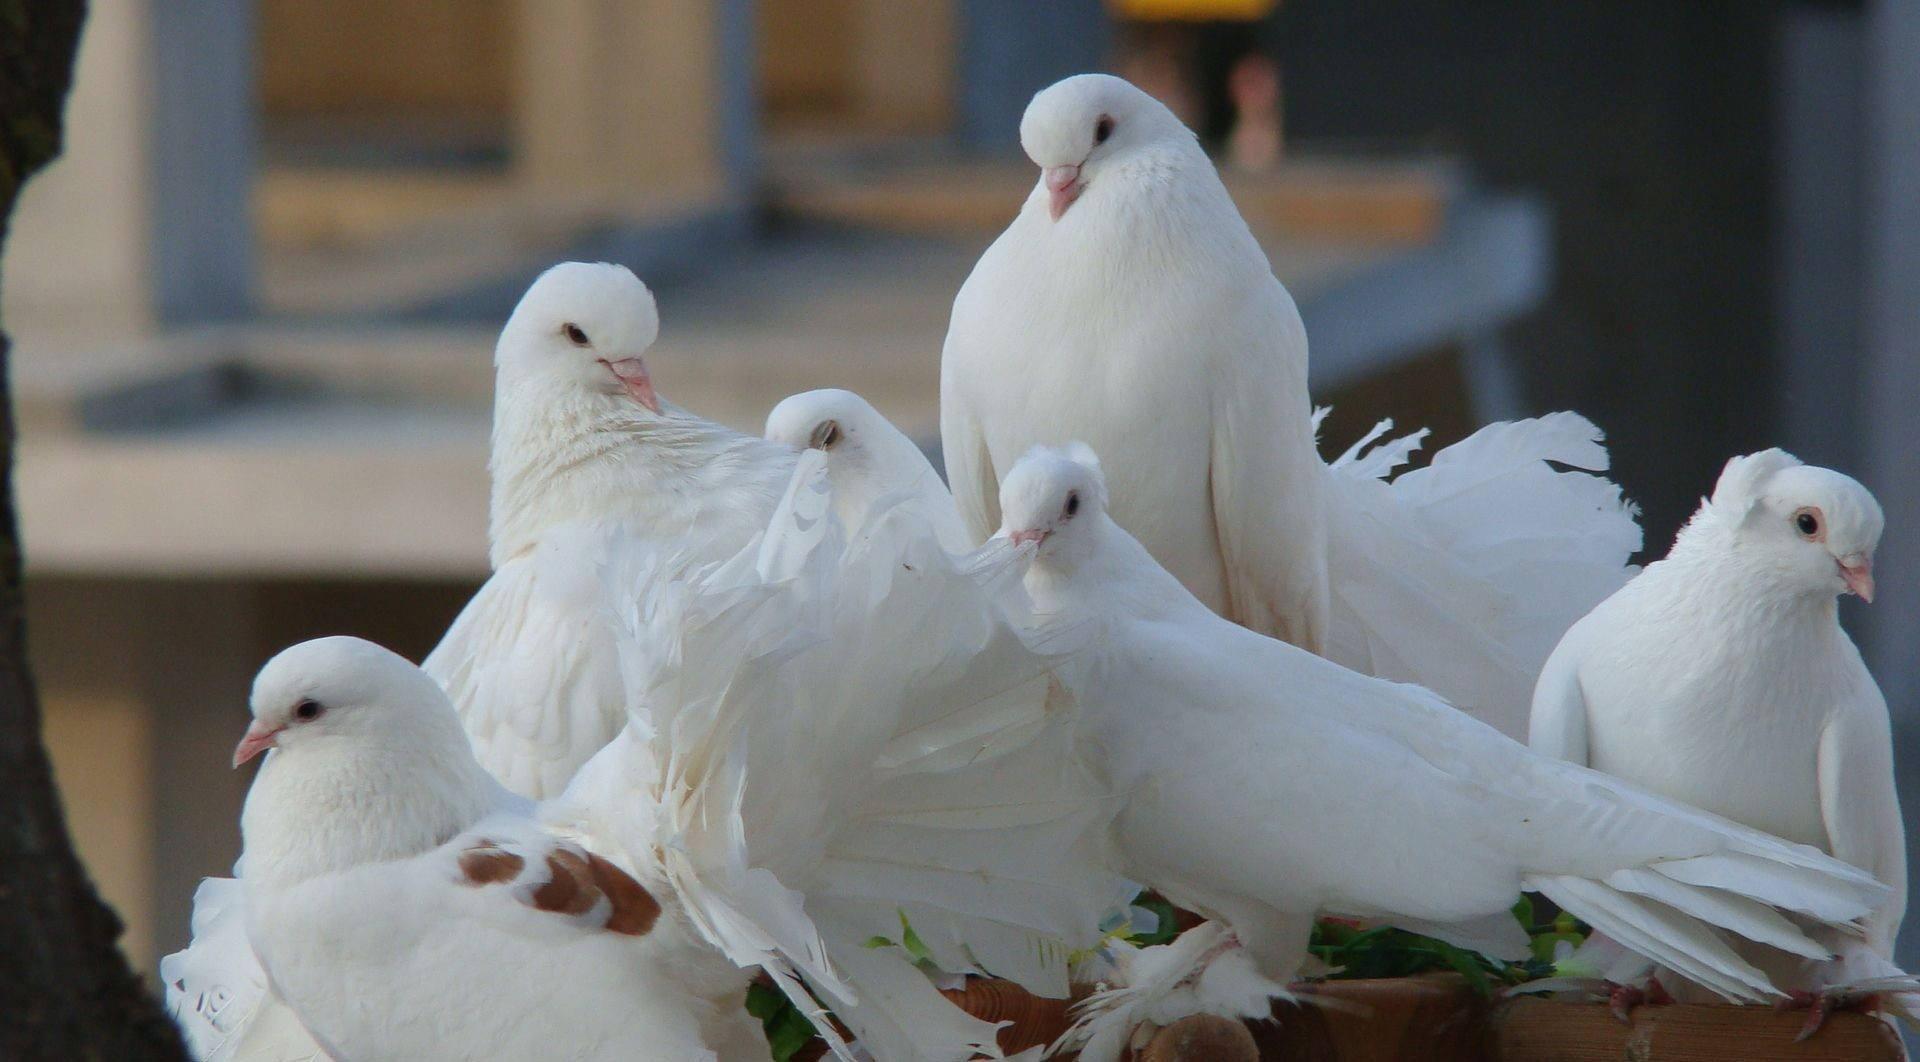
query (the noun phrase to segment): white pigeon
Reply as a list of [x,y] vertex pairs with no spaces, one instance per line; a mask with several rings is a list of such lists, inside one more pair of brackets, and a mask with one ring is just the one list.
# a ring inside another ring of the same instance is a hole
[[[427,1057],[514,1057],[520,1041],[479,1019],[487,1053],[465,1055],[467,1011],[536,1016],[525,1034],[585,1057],[765,1059],[766,1040],[740,1006],[753,966],[766,971],[812,1014],[843,1056],[853,1051],[823,1019],[823,999],[878,1058],[954,1060],[998,1053],[994,1029],[944,1001],[914,962],[1012,977],[1036,991],[1065,995],[1067,953],[1097,940],[1100,921],[1132,892],[1107,869],[1112,804],[1068,747],[1071,703],[1048,675],[1053,659],[1029,649],[993,601],[1006,572],[961,571],[908,509],[882,512],[849,550],[831,514],[822,457],[802,462],[768,529],[726,562],[688,579],[659,578],[660,556],[634,555],[625,574],[650,588],[613,626],[622,674],[636,701],[628,726],[584,768],[562,796],[535,811],[488,780],[460,740],[451,708],[422,674],[376,646],[341,638],[290,649],[264,671],[255,696],[260,722],[239,752],[279,743],[249,799],[245,869],[248,932],[276,987],[338,1057],[404,1057],[415,1025],[438,1021],[443,1043]],[[214,964],[210,941],[195,939],[191,976],[170,987],[178,1013],[237,984],[267,984],[245,946]],[[319,810],[278,824],[270,797],[308,761],[347,774],[352,799],[328,798],[320,781],[300,791]],[[379,867],[314,870],[256,839],[295,829],[282,843],[311,857],[344,836],[382,847]],[[397,716],[418,768],[327,734],[327,727]],[[607,904],[585,890],[551,893],[540,876],[553,858],[589,877]],[[479,810],[441,813],[409,839],[381,840],[442,804],[446,789]],[[406,926],[385,926],[382,905],[417,888],[449,894],[403,910]],[[257,992],[243,1011],[256,1025],[284,1017],[286,1006]],[[578,992],[550,1008],[576,1034],[546,1027],[548,992]],[[614,1006],[584,976],[649,1003]],[[564,906],[563,933],[542,929],[541,906]],[[223,1035],[253,1038],[237,1009]],[[483,888],[514,856],[518,875]],[[634,969],[589,966],[612,954]],[[343,1015],[346,982],[361,995]],[[626,914],[652,903],[651,922]]]
[[1598,472],[1608,465],[1596,428],[1572,414],[1496,427],[1437,455],[1425,487],[1377,482],[1408,455],[1419,435],[1328,465],[1319,458],[1308,390],[1308,345],[1299,313],[1194,137],[1166,107],[1118,77],[1082,74],[1045,89],[1030,104],[1021,123],[1021,143],[1042,174],[1016,219],[983,255],[956,298],[942,359],[942,437],[949,485],[976,542],[1000,525],[999,484],[1029,447],[1085,440],[1101,454],[1110,478],[1113,518],[1209,608],[1235,621],[1374,675],[1425,684],[1509,735],[1523,738],[1531,684],[1558,634],[1626,579],[1625,561],[1639,545],[1638,527],[1611,484],[1582,472],[1553,473],[1548,460]]
[[[991,553],[957,562],[943,551],[924,512],[903,503],[868,511],[866,524],[847,533],[833,516],[825,454],[809,452],[765,535],[730,562],[648,603],[671,617],[636,616],[628,646],[631,683],[649,709],[585,768],[547,816],[599,851],[661,861],[661,881],[712,943],[741,966],[759,966],[810,1015],[829,1007],[876,1059],[954,1060],[999,1055],[994,1028],[948,1005],[916,966],[1010,978],[1043,996],[1066,996],[1069,954],[1099,942],[1101,924],[1138,890],[1111,872],[1110,827],[1115,804],[1070,746],[1074,704],[1050,674],[1060,661],[1028,647],[1001,600],[1018,589],[1016,555]],[[815,1022],[836,1049],[846,1050],[830,1024]],[[631,814],[636,806],[655,808],[651,821]]]
[[943,547],[955,555],[970,551],[977,544],[968,533],[949,491],[920,447],[857,394],[843,389],[820,389],[790,396],[775,406],[767,418],[765,437],[797,449],[814,448],[825,452],[836,512],[844,528],[861,528],[872,508],[901,494],[924,511]]
[[255,680],[252,723],[235,753],[237,763],[272,748],[248,795],[242,818],[245,930],[269,982],[333,1058],[345,1059],[717,1058],[711,1044],[750,1040],[759,1030],[739,1006],[715,1006],[689,993],[674,966],[686,961],[690,936],[643,885],[605,860],[561,840],[531,818],[531,805],[503,789],[475,760],[445,694],[424,673],[390,652],[356,638],[328,638],[291,647],[270,661]]
[[1868,875],[1805,846],[1790,844],[1650,794],[1597,772],[1538,755],[1420,688],[1368,677],[1215,616],[1107,515],[1105,483],[1089,450],[1036,450],[1015,468],[1001,489],[1007,540],[1036,547],[1025,583],[1041,633],[1074,628],[1085,645],[1062,673],[1081,703],[1081,737],[1127,802],[1116,824],[1124,871],[1186,908],[1225,922],[1270,978],[1287,981],[1301,968],[1315,916],[1326,914],[1381,920],[1495,955],[1523,958],[1528,942],[1508,912],[1521,890],[1537,891],[1621,942],[1738,1000],[1763,1000],[1779,994],[1761,972],[1732,952],[1714,926],[1813,958],[1826,955],[1774,909],[1775,905],[1838,924],[1863,916],[1886,892]]
[[555,796],[583,763],[623,727],[628,709],[603,616],[628,605],[639,588],[611,582],[605,570],[636,552],[668,552],[677,559],[660,570],[669,575],[728,557],[764,527],[795,465],[793,451],[700,418],[659,399],[641,356],[658,336],[658,318],[652,294],[627,268],[609,264],[562,263],[546,271],[528,290],[501,333],[497,347],[490,536],[493,573],[422,666],[449,691],[482,764],[513,791],[535,799]]
[[[1873,599],[1872,559],[1884,524],[1881,507],[1859,482],[1774,449],[1729,460],[1712,493],[1677,537],[1669,553],[1571,627],[1550,658],[1533,699],[1532,744],[1537,751],[1598,769],[1646,789],[1831,854],[1872,874],[1892,889],[1864,921],[1866,949],[1882,961],[1867,976],[1898,974],[1891,956],[1906,904],[1905,833],[1894,779],[1890,720],[1884,698],[1837,618],[1837,597],[1846,593]],[[1817,989],[1855,979],[1843,976],[1790,986]]]

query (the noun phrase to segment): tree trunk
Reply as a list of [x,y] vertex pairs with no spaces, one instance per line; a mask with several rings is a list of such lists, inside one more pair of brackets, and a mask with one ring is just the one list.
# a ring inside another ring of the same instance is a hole
[[[9,342],[0,331],[0,987],[0,1060],[183,1060],[186,1055],[172,1023],[130,969],[115,943],[123,926],[98,897],[71,847],[41,736],[36,693],[26,665],[21,561],[12,485],[14,427],[5,371]],[[22,185],[59,151],[62,115],[84,12],[82,0],[0,0],[0,242]]]

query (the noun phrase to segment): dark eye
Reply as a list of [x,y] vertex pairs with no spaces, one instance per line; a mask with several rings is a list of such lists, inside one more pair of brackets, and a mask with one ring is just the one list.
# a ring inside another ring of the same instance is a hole
[[839,443],[843,437],[841,428],[836,420],[826,420],[817,425],[811,434],[809,442],[811,448],[825,450],[830,449]]
[[1113,117],[1102,115],[1097,122],[1094,135],[1095,145],[1103,144],[1108,140],[1113,132],[1115,124]]
[[303,722],[313,720],[321,716],[325,711],[325,707],[319,703],[310,699],[305,699],[296,704],[292,713],[296,719]]
[[566,338],[575,345],[583,347],[589,346],[591,341],[587,333],[576,324],[570,322],[563,325],[562,331]]
[[1077,514],[1080,507],[1080,498],[1077,491],[1070,491],[1067,496],[1064,508],[1064,512],[1067,517],[1071,517]]
[[1794,524],[1802,536],[1812,538],[1818,534],[1820,529],[1820,523],[1816,514],[1811,511],[1803,510],[1794,517]]

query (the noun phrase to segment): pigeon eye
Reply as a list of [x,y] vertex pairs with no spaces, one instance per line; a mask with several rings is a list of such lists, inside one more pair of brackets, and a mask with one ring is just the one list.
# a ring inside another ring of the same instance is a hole
[[1820,520],[1816,510],[1808,509],[1802,509],[1796,513],[1793,519],[1797,529],[1802,536],[1809,539],[1815,539],[1820,532]]
[[569,322],[562,326],[562,332],[568,340],[576,346],[585,347],[590,345],[590,339],[585,331],[576,324]]
[[816,426],[810,436],[809,443],[810,448],[825,450],[831,449],[842,440],[842,430],[837,421],[829,419]]
[[1080,507],[1080,497],[1077,491],[1070,491],[1066,498],[1064,509],[1065,516],[1070,517],[1076,515]]
[[1096,145],[1104,144],[1114,132],[1115,122],[1113,118],[1106,115],[1101,115],[1096,125],[1094,135],[1094,141]]
[[303,699],[295,705],[292,714],[298,720],[303,722],[315,720],[325,712],[325,707],[316,701],[309,699]]

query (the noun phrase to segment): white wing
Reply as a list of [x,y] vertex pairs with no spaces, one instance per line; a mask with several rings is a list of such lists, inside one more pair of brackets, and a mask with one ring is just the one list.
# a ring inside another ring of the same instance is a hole
[[589,1045],[603,1057],[709,1059],[710,1003],[697,996],[655,932],[671,925],[650,892],[610,863],[569,845],[519,814],[492,815],[447,843],[416,857],[365,864],[287,884],[249,883],[249,934],[272,979],[306,1021],[342,1057],[441,1058],[548,1058],[559,1044]]
[[629,709],[613,632],[614,618],[628,608],[638,588],[610,574],[616,558],[653,554],[654,546],[607,525],[582,522],[545,529],[535,547],[501,566],[468,604],[422,667],[444,687],[459,712],[480,763],[509,789],[536,800],[558,795],[577,769],[624,727]]
[[[1122,819],[1124,845],[1134,858],[1189,869],[1195,884],[1292,912],[1320,909],[1389,921],[1401,915],[1427,926],[1456,924],[1504,910],[1522,888],[1541,891],[1615,940],[1734,999],[1762,999],[1776,992],[1763,975],[1730,951],[1714,926],[1806,956],[1824,955],[1771,906],[1842,924],[1864,916],[1885,894],[1870,877],[1819,852],[1653,796],[1606,775],[1533,753],[1424,690],[1370,678],[1212,618],[1192,602],[1184,635],[1164,620],[1108,635],[1104,652],[1110,672],[1096,696],[1128,713],[1122,758],[1140,761],[1139,739],[1179,757],[1180,771],[1156,774]],[[1349,791],[1362,778],[1366,800],[1336,800],[1322,795]],[[1129,669],[1114,658],[1144,661]]]
[[288,1006],[274,993],[245,933],[242,888],[236,879],[206,878],[196,891],[191,922],[192,940],[186,949],[162,958],[160,968],[168,1009],[181,1030],[190,1054],[201,1062],[325,1062],[328,1057]]
[[940,389],[942,450],[947,483],[966,529],[974,542],[983,542],[997,530],[999,521],[998,500],[999,485],[978,419],[967,407],[967,403],[952,375],[958,339],[950,332],[943,358],[942,384]]
[[1599,430],[1577,414],[1557,413],[1541,418],[1491,425],[1436,454],[1431,464],[1383,482],[1417,447],[1424,431],[1368,449],[1392,426],[1386,421],[1329,466],[1329,564],[1334,617],[1327,656],[1361,673],[1423,685],[1515,739],[1526,741],[1529,705],[1543,664],[1564,631],[1633,575],[1626,561],[1642,542],[1635,515],[1614,484],[1597,474],[1609,466]]
[[1290,296],[1269,276],[1267,313],[1241,325],[1248,347],[1237,357],[1211,359],[1227,370],[1211,384],[1210,491],[1220,556],[1226,579],[1230,619],[1316,653],[1325,651],[1329,635],[1328,514],[1323,510],[1324,477],[1312,439],[1310,410],[1305,394],[1306,336]]
[[1064,723],[1069,707],[1047,675],[1052,662],[1025,647],[975,579],[961,573],[910,508],[880,512],[848,550],[831,515],[818,453],[803,456],[793,485],[762,542],[700,580],[655,596],[655,607],[683,612],[677,645],[629,643],[632,680],[647,687],[651,714],[580,776],[582,789],[617,773],[651,796],[648,815],[601,818],[584,829],[597,844],[643,857],[660,851],[668,879],[695,926],[735,963],[760,967],[816,1018],[829,1005],[877,1058],[956,1059],[997,1053],[992,1028],[949,1005],[914,967],[919,956],[950,970],[983,970],[1064,996],[1067,951],[1096,941],[1101,916],[1126,900],[1128,886],[1105,872],[1101,838],[1112,807],[1069,751]]
[[1827,722],[1818,747],[1817,768],[1822,814],[1832,855],[1872,874],[1891,888],[1886,902],[1865,921],[1868,942],[1881,957],[1891,959],[1893,943],[1902,922],[1907,899],[1905,833],[1894,777],[1890,723],[1884,697],[1849,643],[1854,688],[1850,700]]
[[1539,754],[1590,767],[1590,738],[1587,702],[1579,681],[1578,672],[1584,655],[1585,637],[1584,632],[1594,620],[1583,618],[1570,629],[1548,659],[1535,686],[1527,732],[1529,746]]

